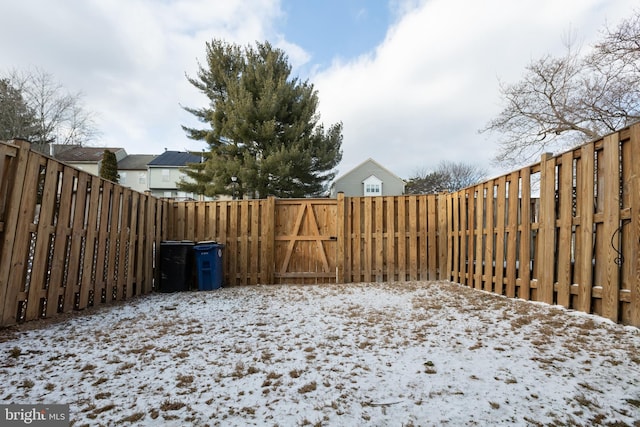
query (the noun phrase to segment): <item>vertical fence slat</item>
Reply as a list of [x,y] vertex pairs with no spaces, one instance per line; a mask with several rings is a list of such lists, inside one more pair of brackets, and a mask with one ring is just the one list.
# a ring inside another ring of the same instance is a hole
[[86,206],[88,212],[84,213],[87,215],[87,222],[85,226],[85,240],[84,257],[82,265],[82,280],[80,284],[79,304],[77,309],[85,309],[88,305],[89,293],[93,290],[94,284],[92,280],[92,274],[94,263],[94,252],[96,241],[96,230],[98,214],[98,203],[100,196],[100,190],[101,180],[96,177],[92,177],[91,181],[89,202]]
[[443,200],[447,202],[446,211],[447,216],[445,220],[447,223],[448,228],[447,232],[449,237],[447,244],[450,249],[448,252],[449,256],[447,260],[446,269],[446,277],[455,282],[464,283],[463,276],[463,272],[460,263],[462,242],[460,220],[461,216],[460,199],[461,192],[457,192],[450,197],[439,195],[437,200],[440,206]]
[[[630,141],[629,140],[631,157],[629,164],[631,169],[630,174],[630,184],[629,188],[631,212],[630,239],[633,245],[640,245],[640,126],[631,126]],[[630,306],[630,324],[640,328],[640,250],[637,250],[638,246],[635,246],[636,250],[630,252],[628,261],[631,265]]]
[[505,293],[507,297],[512,298],[516,296],[516,290],[517,266],[516,261],[517,253],[518,213],[519,191],[519,172],[514,172],[510,174],[508,184],[507,209],[508,224],[506,229],[507,235],[506,270],[506,282]]
[[375,201],[375,247],[374,251],[375,255],[375,262],[374,273],[376,282],[382,282],[384,273],[384,247],[383,236],[384,206],[384,197],[376,197],[372,199]]
[[396,260],[396,230],[395,226],[396,212],[395,205],[397,198],[393,196],[384,198],[386,199],[386,210],[387,214],[386,229],[387,242],[386,249],[386,257],[387,267],[386,271],[387,281],[392,282],[396,280],[396,271],[397,267]]
[[[448,253],[448,240],[447,214],[447,198],[441,199],[444,206],[444,224],[438,223],[437,208],[437,203],[439,196],[427,195],[422,200],[421,217],[426,223],[421,225],[421,235],[420,239],[421,245],[426,252],[421,261],[422,265],[421,270],[421,280],[438,280],[438,275],[439,249]],[[447,277],[452,268],[446,266],[450,263],[448,256],[442,265],[441,272],[442,275]],[[444,238],[444,246],[438,245],[438,238]],[[444,230],[439,230],[441,225],[444,225]],[[443,232],[444,236],[439,235]]]
[[493,278],[494,280],[493,269],[495,264],[494,257],[494,237],[495,233],[494,226],[494,222],[495,186],[493,180],[486,187],[484,225],[483,237],[485,250],[484,267],[482,277],[483,285],[483,289],[489,292],[493,292]]
[[56,225],[53,262],[51,268],[51,274],[49,288],[47,294],[47,302],[46,316],[50,317],[57,313],[59,299],[64,297],[64,288],[63,284],[67,255],[67,242],[71,235],[71,229],[69,225],[71,214],[72,205],[69,201],[72,199],[73,187],[75,180],[75,174],[72,168],[64,166],[62,169],[62,185],[59,198],[59,211]]
[[33,320],[41,317],[40,306],[42,299],[46,297],[46,291],[44,287],[47,270],[49,267],[48,262],[50,246],[50,236],[54,231],[52,224],[54,214],[57,185],[58,172],[55,161],[42,159],[42,164],[45,168],[44,184],[42,190],[41,199],[39,204],[40,210],[37,225],[35,249],[32,262],[32,270],[27,299],[28,300],[25,321]]
[[485,198],[484,193],[484,185],[475,186],[476,191],[475,208],[475,259],[472,261],[475,269],[474,274],[474,289],[483,289],[483,244],[484,222],[484,202]]
[[618,254],[613,245],[619,246],[613,241],[619,232],[620,222],[620,171],[619,148],[619,132],[604,137],[604,156],[604,203],[603,210],[604,216],[603,237],[607,243],[606,248],[606,259],[605,276],[602,285],[603,289],[602,300],[602,316],[617,323],[619,314],[619,282],[620,274],[617,260]]
[[543,154],[541,162],[540,203],[540,217],[538,251],[536,254],[537,277],[538,281],[537,296],[538,300],[549,304],[553,304],[554,296],[553,288],[554,280],[554,265],[555,253],[554,249],[555,223],[555,182],[556,178],[555,169],[555,159],[549,154]]
[[371,282],[372,275],[373,239],[373,233],[372,235],[373,227],[372,222],[373,222],[372,201],[372,197],[364,197],[364,211],[363,215],[364,219],[363,244],[363,254],[364,258],[363,263],[363,272],[364,282]]
[[505,260],[505,244],[507,240],[505,236],[506,182],[506,176],[501,176],[497,181],[497,185],[496,222],[495,227],[496,231],[495,238],[495,270],[494,274],[495,278],[495,293],[502,295],[504,294],[504,282]]
[[595,152],[593,144],[587,144],[581,148],[580,161],[580,174],[577,207],[580,218],[580,231],[577,237],[580,241],[580,252],[576,255],[575,269],[579,273],[578,288],[577,309],[587,313],[591,312],[592,285],[593,275],[593,241],[594,223],[593,225],[595,196],[594,194]]
[[455,200],[459,200],[458,211],[460,214],[460,227],[458,227],[458,234],[460,241],[460,251],[459,272],[458,277],[462,277],[462,283],[468,286],[471,286],[471,277],[469,261],[472,257],[468,255],[473,252],[473,245],[471,241],[470,235],[473,224],[473,215],[469,210],[473,200],[469,198],[469,190],[464,190],[457,193],[461,196]]
[[417,268],[417,264],[419,255],[418,251],[417,238],[418,216],[417,205],[417,196],[413,195],[408,197],[409,205],[409,216],[408,220],[409,234],[409,258],[408,262],[409,266],[409,280],[418,280]]
[[531,176],[529,168],[524,168],[521,174],[520,217],[519,221],[520,235],[518,275],[520,280],[517,296],[522,299],[529,300],[531,295]]
[[[430,202],[433,206],[433,217],[432,225],[429,229],[429,234],[434,235],[433,240],[434,243],[433,248],[437,255],[433,257],[434,264],[430,266],[430,278],[435,279],[436,277],[442,280],[449,280],[451,272],[445,267],[450,266],[449,253],[447,249],[448,236],[447,235],[447,203],[444,202],[446,197],[443,193],[437,196],[430,196]],[[439,208],[435,207],[439,202]],[[435,236],[437,234],[437,241]]]
[[573,152],[569,151],[561,156],[561,170],[558,178],[559,212],[560,216],[557,245],[556,249],[557,253],[557,304],[569,308],[570,304],[571,268],[571,259],[572,247],[571,243],[572,233],[572,207],[573,173]]

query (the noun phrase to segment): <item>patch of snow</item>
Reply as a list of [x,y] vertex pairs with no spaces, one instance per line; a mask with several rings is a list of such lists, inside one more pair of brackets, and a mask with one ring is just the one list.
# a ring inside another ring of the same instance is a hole
[[224,288],[213,291],[150,295],[41,327],[22,326],[0,332],[1,397],[4,403],[69,403],[73,424],[198,425],[429,425],[523,425],[621,423],[632,425],[640,419],[640,330],[619,325],[598,317],[482,292],[445,282],[413,283],[294,286],[289,285]]

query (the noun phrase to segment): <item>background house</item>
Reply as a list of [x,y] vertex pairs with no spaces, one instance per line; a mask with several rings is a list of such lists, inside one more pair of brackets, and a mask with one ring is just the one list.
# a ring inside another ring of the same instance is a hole
[[201,156],[195,155],[187,152],[171,151],[165,151],[147,164],[148,170],[148,188],[152,196],[163,198],[170,198],[178,200],[194,200],[199,196],[192,193],[188,193],[178,189],[177,184],[182,178],[188,179],[186,175],[180,170],[190,163],[200,163],[202,160]]
[[385,196],[400,195],[404,194],[405,181],[393,173],[374,160],[370,158],[335,180],[331,187],[331,197],[336,197],[338,192],[343,192],[345,196],[355,197],[358,196]]
[[99,175],[99,170],[105,150],[113,152],[116,156],[118,162],[125,158],[127,154],[124,148],[100,147],[89,147],[74,145],[61,145],[53,144],[50,148],[50,155],[56,159],[77,168],[94,175]]
[[118,162],[119,184],[139,192],[144,192],[149,190],[149,173],[147,164],[149,163],[157,157],[157,155],[137,154],[133,155],[128,155]]

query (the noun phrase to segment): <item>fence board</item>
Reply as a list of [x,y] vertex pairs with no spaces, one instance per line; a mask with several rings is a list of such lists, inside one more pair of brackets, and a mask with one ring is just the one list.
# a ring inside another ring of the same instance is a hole
[[603,229],[604,239],[599,240],[606,248],[604,278],[602,284],[603,289],[602,304],[602,315],[614,321],[618,321],[619,309],[619,266],[617,260],[618,255],[613,246],[614,244],[619,247],[619,243],[613,241],[620,226],[620,179],[619,144],[618,133],[605,136],[603,150],[604,158],[603,165],[604,169],[603,180],[603,201],[604,224]]
[[493,292],[493,266],[495,265],[494,256],[494,212],[495,190],[494,180],[485,187],[486,195],[484,199],[485,208],[483,228],[484,254],[485,255],[484,260],[482,277],[483,287],[484,291]]
[[512,298],[516,296],[517,265],[518,221],[519,185],[519,172],[514,172],[510,174],[508,182],[507,215],[507,225],[506,229],[507,237],[506,243],[507,247],[506,260],[506,285],[505,292],[506,296]]
[[581,148],[580,163],[580,174],[578,182],[579,187],[577,203],[577,209],[580,217],[578,238],[580,243],[579,250],[576,257],[576,271],[578,279],[578,288],[577,309],[584,312],[591,313],[591,307],[593,272],[593,240],[594,226],[593,222],[594,212],[594,178],[595,168],[594,164],[595,154],[594,145],[588,144]]
[[483,255],[484,247],[483,243],[484,239],[484,211],[485,191],[484,184],[475,187],[476,191],[475,207],[476,211],[475,224],[475,247],[476,251],[473,263],[475,271],[474,274],[474,288],[479,290],[483,288]]
[[392,282],[397,280],[397,265],[396,242],[396,209],[397,197],[392,196],[385,198],[386,202],[386,211],[387,215],[386,224],[386,261],[387,265],[386,272],[386,280]]
[[14,243],[11,252],[7,251],[3,258],[11,258],[7,284],[8,288],[4,302],[3,324],[11,324],[19,320],[24,320],[24,314],[17,312],[26,299],[25,286],[30,244],[33,230],[31,226],[34,219],[36,207],[37,191],[40,171],[41,158],[30,151],[25,154],[27,161],[22,188],[16,196],[20,203]]
[[506,217],[505,213],[506,205],[506,176],[502,176],[498,178],[496,187],[497,191],[496,213],[495,236],[494,244],[495,250],[495,272],[493,273],[495,277],[495,293],[503,296],[504,292],[505,244],[507,241],[505,237],[505,225]]
[[384,243],[383,236],[384,218],[383,214],[384,210],[384,198],[380,197],[376,197],[372,200],[375,200],[375,266],[374,273],[376,282],[382,282],[384,279]]
[[570,304],[572,238],[572,236],[573,166],[573,152],[570,151],[562,155],[558,180],[559,222],[558,238],[556,247],[557,259],[557,304],[569,308]]
[[554,264],[554,259],[555,251],[551,249],[555,247],[555,190],[556,172],[555,159],[549,154],[543,154],[541,162],[540,203],[539,239],[537,243],[536,265],[537,291],[537,300],[553,305],[554,299],[553,285],[554,283],[554,269],[550,267]]
[[[629,164],[630,168],[630,180],[629,187],[631,214],[630,218],[631,222],[629,229],[629,240],[635,244],[640,241],[640,126],[632,126],[629,144],[629,150],[631,157]],[[629,324],[640,328],[640,250],[630,250],[628,253],[631,273],[630,284]]]

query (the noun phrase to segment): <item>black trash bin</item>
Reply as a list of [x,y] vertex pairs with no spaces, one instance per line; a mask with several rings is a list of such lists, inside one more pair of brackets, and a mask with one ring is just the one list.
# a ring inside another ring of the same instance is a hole
[[192,241],[162,241],[160,244],[160,281],[159,292],[169,292],[186,291],[190,290],[192,286],[193,266],[193,250],[195,243]]
[[223,276],[222,254],[224,245],[216,242],[200,242],[194,246],[197,269],[198,281],[198,290],[211,290],[218,289],[222,286]]

